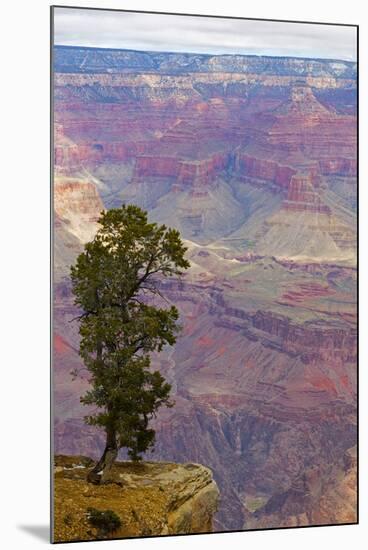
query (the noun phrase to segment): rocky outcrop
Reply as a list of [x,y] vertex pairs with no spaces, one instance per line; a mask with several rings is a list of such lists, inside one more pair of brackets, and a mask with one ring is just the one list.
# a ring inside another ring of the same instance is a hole
[[102,142],[104,143],[95,142],[80,144],[70,143],[56,143],[54,151],[55,164],[60,168],[67,168],[68,171],[80,169],[85,165],[98,165],[107,159],[116,162],[127,161],[136,154],[137,148],[134,144],[122,142]]
[[323,213],[328,215],[331,214],[331,210],[327,205],[323,204],[319,193],[313,184],[312,174],[299,174],[292,177],[289,184],[287,198],[282,204],[282,209],[293,211]]
[[133,176],[133,181],[136,181],[147,178],[177,178],[179,173],[179,163],[178,159],[163,156],[157,157],[150,156],[138,156],[135,163],[135,168]]
[[[63,542],[77,540],[93,540],[100,537],[88,523],[88,508],[92,507],[101,511],[111,510],[120,517],[121,527],[105,538],[121,538],[134,536],[180,534],[211,532],[213,518],[218,506],[219,492],[210,470],[202,465],[190,463],[181,464],[154,462],[143,462],[136,465],[130,462],[119,462],[114,465],[109,484],[96,486],[86,483],[86,473],[94,463],[90,458],[79,456],[56,456],[54,474],[54,497],[55,501],[54,524],[54,542]],[[67,491],[68,499],[63,498]]]
[[[133,157],[141,151],[143,146],[140,146],[133,142],[116,139],[112,141],[109,139],[93,139],[96,130],[98,125],[97,121],[89,122],[84,121],[72,125],[72,133],[67,124],[67,132],[75,137],[81,134],[88,137],[81,142],[75,142],[66,135],[64,125],[60,123],[55,123],[54,146],[54,162],[58,173],[72,174],[76,171],[82,170],[84,166],[97,166],[104,162],[108,161],[114,163],[127,161]],[[92,133],[92,140],[88,138]]]
[[97,220],[104,207],[95,184],[91,181],[67,177],[56,177],[54,181],[54,206],[56,217],[56,227],[58,228],[63,223],[69,232],[75,236],[83,243],[93,238],[97,228]]
[[55,291],[55,300],[60,300],[65,305],[65,298],[69,296],[70,288],[65,295],[64,290],[69,287],[65,277],[69,277],[70,268],[78,254],[82,251],[83,245],[94,237],[97,229],[97,221],[104,207],[97,188],[94,182],[80,177],[55,176],[54,182],[54,281],[56,286]]
[[181,164],[177,183],[184,185],[191,185],[199,187],[210,185],[215,179],[227,166],[229,155],[225,153],[218,153],[213,155],[209,158],[190,162],[182,162]]
[[137,183],[155,178],[164,179],[171,179],[177,186],[196,187],[209,186],[227,165],[229,159],[229,155],[225,153],[216,153],[208,158],[197,160],[185,160],[178,158],[146,155],[137,157],[134,170],[132,182]]
[[297,158],[297,154],[303,151],[303,156],[309,159],[318,159],[322,157],[332,158],[340,156],[354,158],[356,153],[356,121],[354,116],[338,115],[333,108],[327,108],[318,101],[311,87],[303,85],[291,87],[289,99],[276,108],[273,112],[266,116],[270,122],[266,140],[269,145],[288,152],[290,158]]
[[319,117],[331,117],[334,113],[320,103],[315,96],[312,89],[304,84],[295,86],[292,86],[290,94],[290,99],[280,106],[279,108],[275,109],[274,114],[281,115],[286,115],[292,119],[301,115],[305,116],[310,123],[314,118],[318,123]]
[[282,165],[275,161],[255,157],[243,152],[237,152],[234,171],[238,177],[242,178],[260,180],[260,182],[266,182],[273,186],[273,185],[282,190],[288,190],[292,176],[296,173],[296,170],[289,166]]

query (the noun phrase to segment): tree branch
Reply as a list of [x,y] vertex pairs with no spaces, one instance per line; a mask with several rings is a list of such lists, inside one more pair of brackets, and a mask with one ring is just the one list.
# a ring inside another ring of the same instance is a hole
[[88,316],[89,315],[95,315],[98,313],[94,311],[86,311],[80,315],[75,317],[70,320],[69,319],[69,323],[73,322],[77,320],[81,320],[83,318]]

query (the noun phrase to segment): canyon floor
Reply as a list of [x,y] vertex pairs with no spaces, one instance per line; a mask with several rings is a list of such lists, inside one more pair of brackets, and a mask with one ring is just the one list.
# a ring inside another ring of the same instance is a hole
[[78,400],[89,384],[85,375],[73,381],[69,371],[80,367],[78,329],[68,270],[86,241],[93,238],[100,210],[134,202],[149,211],[149,219],[178,228],[186,244],[191,267],[181,279],[158,282],[167,300],[178,307],[183,329],[174,348],[166,349],[152,360],[172,385],[175,408],[161,410],[154,424],[157,434],[155,449],[146,460],[199,463],[211,468],[221,496],[213,527],[218,530],[355,522],[356,518],[356,397],[357,389],[356,228],[357,193],[356,130],[356,64],[352,62],[252,56],[220,56],[124,51],[59,46],[54,51],[54,244],[54,437],[56,454],[100,456],[104,435],[83,423],[86,410]]

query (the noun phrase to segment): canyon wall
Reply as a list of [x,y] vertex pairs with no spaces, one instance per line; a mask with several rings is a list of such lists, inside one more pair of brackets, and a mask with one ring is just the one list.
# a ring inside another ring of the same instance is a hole
[[148,208],[150,219],[180,229],[192,268],[179,280],[160,281],[160,289],[167,300],[178,307],[183,328],[174,347],[166,349],[152,361],[171,384],[175,408],[160,410],[154,425],[157,435],[153,459],[209,465],[222,496],[214,518],[214,530],[355,522],[356,464],[351,458],[356,441],[356,353],[357,349],[356,272],[356,64],[344,61],[140,52],[60,47],[55,48],[55,186],[54,388],[55,396],[54,440],[56,453],[97,457],[103,446],[103,434],[82,422],[86,411],[78,399],[89,385],[85,375],[72,382],[70,371],[80,365],[78,329],[68,270],[86,241],[93,237],[100,209],[120,206],[123,201]]

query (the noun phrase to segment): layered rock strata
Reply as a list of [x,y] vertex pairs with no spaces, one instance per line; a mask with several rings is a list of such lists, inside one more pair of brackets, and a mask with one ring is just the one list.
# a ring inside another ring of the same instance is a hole
[[222,496],[214,520],[215,530],[337,522],[349,522],[353,520],[356,463],[345,469],[346,455],[356,442],[356,170],[356,64],[342,61],[118,51],[76,48],[56,48],[55,61],[55,241],[56,245],[54,322],[55,442],[56,452],[97,457],[103,447],[103,434],[85,425],[79,397],[89,385],[85,375],[72,382],[69,371],[80,366],[78,328],[71,320],[77,315],[68,278],[69,268],[86,240],[93,236],[102,202],[107,207],[120,206],[124,201],[148,208],[150,220],[177,227],[186,241],[191,268],[180,281],[161,281],[164,297],[179,308],[183,329],[174,348],[165,350],[152,361],[172,385],[175,408],[161,410],[155,422],[157,439],[154,457],[158,460],[207,464],[213,471]]

